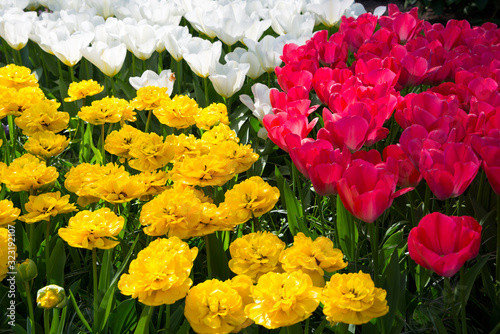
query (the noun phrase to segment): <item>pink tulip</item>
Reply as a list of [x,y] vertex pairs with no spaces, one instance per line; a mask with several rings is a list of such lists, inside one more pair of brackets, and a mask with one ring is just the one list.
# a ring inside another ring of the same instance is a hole
[[370,13],[366,13],[359,16],[355,19],[354,17],[342,17],[339,32],[345,34],[345,38],[347,42],[348,50],[354,53],[358,51],[359,47],[372,36],[373,33],[377,24],[377,17]]
[[388,5],[389,12],[389,16],[384,16],[379,18],[379,22],[380,26],[388,29],[395,32],[403,44],[407,41],[410,40],[420,33],[423,28],[423,20],[418,20],[418,8],[416,7],[409,12],[404,13],[399,11],[397,5],[393,4]]
[[444,277],[450,277],[456,274],[465,263],[468,260],[477,256],[480,248],[482,227],[473,217],[465,216],[460,217],[452,216],[447,216],[438,212],[425,215],[417,226],[410,231],[408,238],[408,249],[410,257],[418,264],[423,267],[431,270]]
[[359,159],[352,161],[339,180],[337,186],[338,192],[344,206],[352,215],[361,220],[368,223],[373,223],[385,210],[391,206],[394,199],[395,198],[413,189],[414,188],[406,188],[396,191],[398,175],[397,164],[391,157],[388,161],[375,165],[369,162]]
[[447,143],[440,149],[422,149],[420,154],[419,169],[423,177],[427,182],[428,186],[436,197],[441,200],[456,197],[462,194],[472,181],[478,172],[481,162],[477,157],[470,146],[463,143]]
[[287,134],[292,133],[297,135],[302,139],[306,138],[311,130],[313,129],[318,119],[316,118],[309,122],[306,116],[300,114],[294,115],[284,112],[278,112],[280,113],[264,115],[263,124],[268,132],[268,137],[278,146],[282,149],[288,152],[287,146],[284,138]]
[[399,170],[398,179],[397,185],[401,187],[415,187],[421,182],[422,176],[418,170],[412,163],[408,158],[399,144],[393,144],[385,147],[383,151],[383,158],[385,162],[389,157],[393,158],[397,161]]

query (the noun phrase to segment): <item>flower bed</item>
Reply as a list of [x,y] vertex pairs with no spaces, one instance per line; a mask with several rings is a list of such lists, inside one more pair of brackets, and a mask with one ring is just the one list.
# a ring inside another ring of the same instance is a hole
[[419,20],[416,9],[401,13],[394,4],[367,14],[362,5],[349,1],[298,2],[151,2],[147,7],[135,1],[107,6],[87,0],[73,3],[41,2],[23,11],[15,1],[1,8],[0,115],[2,119],[0,227],[0,289],[7,296],[0,303],[8,311],[0,326],[16,333],[37,332],[150,333],[294,333],[492,332],[498,331],[500,271],[500,173],[500,76],[500,29],[490,22],[477,27],[460,20],[435,25]]

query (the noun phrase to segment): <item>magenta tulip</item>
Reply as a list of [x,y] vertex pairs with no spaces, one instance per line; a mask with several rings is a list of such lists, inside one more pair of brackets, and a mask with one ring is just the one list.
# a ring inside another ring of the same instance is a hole
[[424,216],[417,226],[410,231],[408,238],[408,249],[410,257],[418,264],[423,267],[431,270],[444,277],[450,277],[457,273],[467,260],[471,259],[477,256],[480,247],[482,226],[473,218],[468,216],[459,217],[446,215],[436,212]]

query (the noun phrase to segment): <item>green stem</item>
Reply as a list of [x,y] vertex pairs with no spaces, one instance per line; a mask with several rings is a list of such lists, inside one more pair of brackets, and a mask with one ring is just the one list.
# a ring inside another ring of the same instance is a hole
[[445,298],[445,305],[447,305],[451,306],[451,311],[455,326],[455,333],[460,333],[460,323],[458,319],[458,312],[455,301],[455,295],[454,291],[451,286],[451,280],[448,276],[444,278],[445,289],[445,293],[448,294]]
[[349,328],[349,324],[344,323],[340,322],[337,326],[337,330],[336,332],[340,334],[345,334],[349,333],[348,328]]
[[[58,308],[54,308],[53,311],[52,324],[51,328],[54,328],[57,333],[59,326],[60,315],[60,311]],[[63,312],[64,314],[64,311]]]
[[152,110],[150,110],[149,109],[148,114],[147,120],[145,128],[145,133],[148,133],[150,125],[151,119]]
[[36,262],[37,262],[34,256],[33,257],[34,247],[35,228],[34,223],[30,223],[32,224],[29,224],[29,258],[34,260],[36,264]]
[[481,168],[480,175],[481,173],[480,179],[479,186],[476,198],[476,201],[479,203],[481,203],[483,189],[485,182],[485,173]]
[[25,289],[26,291],[26,295],[28,306],[30,321],[32,330],[31,333],[34,334],[35,334],[35,321],[33,307],[32,299],[31,295],[31,291],[30,282],[24,282]]
[[205,107],[208,107],[209,105],[209,100],[208,83],[208,77],[204,77],[206,78],[203,78],[204,85],[205,101]]
[[102,164],[103,166],[106,165],[105,150],[104,145],[105,147],[105,124],[104,122],[101,126],[101,146]]
[[165,311],[166,317],[166,332],[169,333],[170,333],[170,304],[167,304],[166,307]]
[[252,226],[253,232],[260,232],[261,230],[261,226],[259,221],[257,217],[256,218],[252,212]]
[[20,50],[16,50],[15,52],[15,56],[16,54],[18,59],[17,61],[19,66],[23,66],[22,58],[21,56],[21,52]]
[[50,314],[50,309],[44,309],[44,326],[45,334],[50,334],[50,322],[49,318]]
[[429,213],[430,213],[429,202],[430,204],[430,198],[431,192],[429,187],[426,183],[426,187],[425,192],[423,214],[425,215]]
[[135,76],[135,57],[132,53],[131,55],[132,59],[132,76]]
[[46,222],[45,241],[45,248],[46,268],[46,273],[47,285],[50,285],[50,272],[49,268],[50,250],[50,245],[49,241],[50,235],[50,216]]
[[207,273],[208,279],[212,279],[212,274],[211,261],[210,252],[209,239],[207,235],[204,236],[206,250],[207,268]]
[[411,191],[407,193],[408,200],[410,205],[410,209],[411,225],[413,227],[417,226],[416,225],[414,213],[415,210],[413,201],[413,197],[412,195],[413,191]]
[[182,94],[183,90],[182,84],[183,76],[182,63],[181,65],[182,60],[178,60],[180,61],[176,61],[177,69],[177,74],[176,72],[177,77],[177,81],[176,79],[178,89],[178,93],[179,95]]
[[336,247],[340,249],[341,249],[340,240],[338,232],[339,231],[338,226],[337,216],[336,212],[337,200],[337,195],[331,195],[329,199],[330,199],[331,211],[334,227],[335,225],[335,239]]
[[16,159],[17,145],[18,132],[17,127],[14,121],[14,116],[10,115],[8,116],[8,120],[9,132],[10,142],[12,146],[11,157],[11,161],[15,160]]
[[161,73],[163,70],[163,54],[161,51],[158,55],[158,73]]
[[463,334],[467,334],[466,310],[466,295],[465,270],[463,265],[460,269],[460,288],[461,308],[462,332]]
[[2,37],[2,44],[3,46],[6,64],[10,64],[14,62],[14,60],[11,61],[9,57],[9,53],[8,51],[9,47],[5,40]]
[[98,327],[98,308],[99,304],[98,291],[97,267],[97,253],[96,248],[92,248],[92,257],[93,279],[93,295],[94,317],[94,321],[93,325],[94,333]]
[[379,267],[378,254],[378,220],[377,220],[373,223],[368,225],[370,237],[370,241],[373,261],[373,273],[375,286],[378,286],[378,265]]
[[77,304],[74,296],[71,290],[69,290],[70,294],[70,297],[71,301],[76,313],[77,313],[78,317],[85,327],[91,332],[92,332],[92,330],[90,326],[81,312]]

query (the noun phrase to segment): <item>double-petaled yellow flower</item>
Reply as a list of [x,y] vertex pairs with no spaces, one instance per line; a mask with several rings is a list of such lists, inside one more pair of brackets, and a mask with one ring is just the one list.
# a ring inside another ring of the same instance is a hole
[[124,227],[124,218],[118,216],[108,208],[102,208],[93,212],[87,210],[78,212],[75,216],[69,219],[68,227],[59,229],[57,234],[72,247],[83,248],[91,250],[94,248],[107,249],[115,247],[120,241],[114,240]]
[[[15,260],[15,256],[17,256],[16,251],[16,246],[8,229],[6,228],[0,228],[0,283],[4,279],[9,271],[13,271],[12,268],[9,268],[9,261]],[[14,250],[14,254],[12,253],[9,254],[9,250]]]
[[27,141],[24,145],[24,149],[30,153],[34,155],[39,156],[45,159],[56,156],[63,152],[66,147],[68,146],[70,141],[63,135],[59,135],[49,131],[45,131],[41,132],[37,132],[30,136]]
[[321,300],[323,304],[323,311],[328,321],[333,325],[339,322],[350,324],[358,325],[366,323],[375,318],[380,317],[388,313],[389,307],[386,300],[386,291],[380,288],[376,288],[369,274],[366,274],[360,271],[359,273],[337,274],[333,275],[330,280],[323,289]]
[[271,186],[260,177],[254,176],[236,185],[230,190],[225,193],[225,202],[229,209],[234,213],[236,221],[243,223],[253,216],[258,217],[271,210],[279,199],[280,194],[278,188]]
[[0,119],[1,119],[8,115],[19,116],[27,109],[33,105],[45,99],[45,96],[42,90],[38,87],[25,87],[18,90],[11,87],[3,87],[0,90]]
[[247,275],[255,282],[264,274],[268,272],[273,272],[281,271],[279,260],[280,255],[286,244],[276,236],[270,232],[265,231],[248,234],[236,239],[229,247],[231,258],[229,262],[229,268],[235,273],[239,275]]
[[243,328],[251,324],[248,320],[244,310],[245,305],[243,293],[244,295],[251,285],[251,280],[239,280],[234,283],[231,281],[220,281],[216,279],[211,279],[192,287],[186,297],[184,313],[192,328],[196,333],[215,333],[224,334],[238,331]]
[[68,301],[64,288],[53,284],[42,288],[37,291],[37,296],[36,300],[38,308],[49,309],[57,308],[59,309],[63,308],[67,305]]
[[333,247],[333,242],[329,239],[325,237],[317,237],[314,241],[300,232],[294,238],[294,242],[292,246],[286,249],[281,253],[280,260],[283,269],[287,272],[292,272],[300,270],[309,275],[312,279],[315,286],[323,287],[325,285],[324,272],[333,272],[344,268],[348,265],[343,259],[343,254],[340,250]]
[[12,191],[33,191],[42,189],[50,189],[55,182],[59,174],[54,166],[47,167],[45,162],[30,154],[24,154],[24,155],[14,160],[1,174],[3,183]]
[[137,258],[131,262],[128,274],[123,274],[118,283],[118,287],[121,293],[125,295],[129,295],[133,298],[138,298],[139,302],[147,305],[154,306],[165,304],[173,304],[178,300],[184,298],[192,284],[192,280],[189,278],[193,263],[198,253],[197,247],[189,248],[188,244],[176,237],[170,238],[160,238],[153,241],[145,248],[139,252]]
[[137,180],[137,182],[141,182],[144,186],[144,192],[141,196],[141,200],[145,197],[149,197],[157,195],[161,193],[167,189],[168,175],[166,172],[159,170],[148,172],[142,172],[138,174],[131,176],[131,178]]
[[29,201],[25,204],[25,208],[28,213],[19,217],[18,219],[29,224],[44,220],[46,221],[50,220],[50,217],[54,217],[59,214],[63,214],[77,210],[74,204],[69,203],[70,195],[61,196],[60,191],[53,193],[44,193],[37,196],[29,196]]
[[38,82],[36,77],[34,73],[31,73],[31,70],[29,68],[12,64],[10,64],[0,68],[0,86],[10,87],[14,88],[18,90],[24,87],[38,87]]
[[167,87],[147,86],[137,89],[137,95],[131,102],[132,107],[138,110],[152,110],[157,108],[161,106],[162,102],[170,100],[169,96],[167,93]]
[[168,99],[162,100],[160,106],[154,109],[153,108],[153,113],[161,123],[174,128],[181,129],[186,128],[195,124],[195,117],[200,113],[200,109],[196,101],[185,95],[177,95],[172,99]]
[[136,128],[132,126],[125,124],[120,130],[116,130],[111,132],[106,138],[104,147],[106,151],[119,157],[126,158],[131,158],[129,152],[132,146],[136,144],[143,137],[147,137],[149,138],[147,134]]
[[3,199],[5,200],[0,200],[0,228],[2,228],[6,227],[10,224],[13,224],[18,217],[21,212],[21,210],[20,209],[15,207],[13,203],[9,200],[7,199]]
[[61,104],[53,100],[44,99],[26,109],[20,116],[15,119],[16,124],[22,129],[23,134],[30,136],[37,132],[49,131],[55,133],[57,133],[67,128],[70,116],[67,112],[60,112],[57,110]]
[[271,329],[293,325],[306,319],[312,314],[319,305],[322,289],[314,286],[310,277],[300,271],[290,273],[278,273],[270,272],[260,277],[257,284],[251,288],[251,296],[255,299],[253,303],[247,305],[245,309],[246,315],[257,324],[265,327]]
[[83,80],[79,82],[73,82],[69,85],[68,92],[68,97],[63,100],[66,102],[70,102],[82,99],[88,96],[92,96],[97,94],[103,91],[104,87],[94,80],[90,79],[91,80]]
[[149,133],[143,135],[130,147],[129,154],[131,158],[129,162],[130,167],[142,171],[153,171],[166,165],[174,158],[174,135],[168,136],[164,140],[163,136],[160,136],[155,133]]
[[116,123],[121,121],[123,112],[128,109],[132,109],[132,107],[127,100],[122,99],[114,97],[106,97],[102,99],[92,102],[91,106],[83,106],[79,112],[78,111],[78,116],[85,121],[94,125],[101,125],[107,123]]
[[221,103],[214,103],[200,110],[200,112],[194,117],[195,121],[197,127],[204,130],[208,130],[214,126],[219,124],[223,124],[228,125],[229,123],[227,109],[226,105]]

